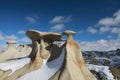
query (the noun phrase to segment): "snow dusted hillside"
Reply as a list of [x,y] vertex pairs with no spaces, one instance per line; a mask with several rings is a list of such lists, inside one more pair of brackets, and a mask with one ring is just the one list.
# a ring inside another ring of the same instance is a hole
[[87,63],[92,64],[99,65],[112,66],[116,65],[120,65],[120,57],[119,53],[120,55],[120,50],[118,49],[119,50],[109,51],[83,51],[83,55]]
[[[102,66],[90,64],[88,64],[88,68],[91,70],[97,71],[96,72],[100,75],[104,75],[105,76],[107,80],[115,80],[114,77],[110,71],[108,66]],[[99,76],[99,78],[100,78],[100,77]],[[101,79],[102,79],[102,78],[101,77]]]
[[94,72],[92,73],[96,73],[95,74],[98,78],[98,80],[120,80],[120,73],[119,75],[120,71],[120,49],[116,49],[118,50],[108,51],[84,51],[83,54],[84,57],[87,64],[88,64],[88,68]]

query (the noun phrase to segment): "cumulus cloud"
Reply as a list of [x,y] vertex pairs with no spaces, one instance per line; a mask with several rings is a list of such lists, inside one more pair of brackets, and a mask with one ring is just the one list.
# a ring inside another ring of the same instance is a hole
[[50,19],[50,23],[55,24],[62,23],[66,23],[71,21],[71,19],[72,21],[71,16],[55,16],[51,21]]
[[15,35],[11,35],[9,36],[8,36],[3,37],[7,40],[17,40],[17,37]]
[[97,29],[96,29],[92,27],[88,27],[87,31],[93,34],[97,33]]
[[4,38],[1,32],[0,33],[0,40],[3,40]]
[[109,17],[105,18],[104,18],[99,21],[98,24],[108,26],[115,25],[114,19]]
[[100,27],[99,31],[100,33],[104,33],[110,31],[112,29],[108,26],[102,26],[104,27]]
[[88,27],[87,31],[93,34],[98,33],[105,33],[109,32],[110,33],[115,34],[119,37],[117,38],[120,38],[120,10],[118,10],[118,11],[114,13],[111,17],[106,17],[101,19],[94,25],[90,27]]
[[91,42],[89,41],[83,41],[79,43],[81,47],[82,50],[85,51],[91,51],[93,50],[96,51],[94,50],[99,51],[103,51],[116,50],[118,48],[120,48],[120,44],[119,46],[120,42],[120,39],[113,40],[109,40],[99,39],[101,40]]
[[108,35],[107,38],[112,38],[112,36],[110,35]]
[[0,40],[17,40],[17,37],[14,35],[3,35],[0,31]]
[[118,38],[120,38],[120,34],[118,34]]
[[118,10],[118,11],[114,13],[112,17],[108,17],[101,19],[98,23],[99,25],[110,26],[116,26],[120,25],[120,10]]
[[114,28],[113,27],[111,31],[112,33],[116,33],[120,34],[120,28],[115,27]]
[[72,21],[71,16],[56,16],[51,20],[48,22],[54,25],[51,27],[50,26],[50,30],[54,31],[58,31],[64,29],[65,27],[65,23],[67,23],[71,21],[71,19]]
[[118,35],[118,38],[120,38],[120,27],[115,27],[111,29],[111,33],[113,33]]
[[30,23],[36,23],[37,22],[35,18],[30,16],[26,16],[25,19]]
[[23,42],[31,42],[31,41],[28,37],[24,37],[20,40]]
[[24,30],[20,30],[19,32],[18,30],[18,34],[25,34],[25,31]]
[[54,25],[52,28],[51,26],[51,30],[56,31],[61,30],[65,27],[64,24],[58,24]]

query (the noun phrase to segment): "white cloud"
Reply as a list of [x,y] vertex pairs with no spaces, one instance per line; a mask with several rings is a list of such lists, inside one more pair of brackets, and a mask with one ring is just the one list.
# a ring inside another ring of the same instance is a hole
[[111,29],[111,33],[113,33],[118,35],[118,38],[120,38],[120,27],[115,27]]
[[120,25],[120,10],[118,10],[118,11],[114,13],[111,17],[106,17],[99,20],[96,24],[91,27],[88,27],[87,31],[94,34],[98,31],[98,33],[106,33],[106,32],[110,33],[114,34],[113,33],[117,35],[119,39],[120,37],[120,27],[119,29]]
[[56,24],[55,26],[51,27],[51,30],[56,31],[61,30],[65,27],[64,24]]
[[112,33],[116,33],[120,34],[120,28],[115,27],[114,28],[113,27],[111,31]]
[[3,35],[0,31],[0,40],[17,40],[17,37],[14,35]]
[[3,40],[4,38],[1,32],[0,33],[0,40]]
[[33,23],[37,22],[36,19],[30,16],[26,16],[25,18],[29,23]]
[[113,16],[116,18],[114,19],[118,25],[119,23],[120,25],[120,10],[116,11],[118,12],[115,12]]
[[24,37],[20,40],[23,42],[31,42],[31,41],[28,37]]
[[118,34],[118,38],[120,38],[120,34]]
[[107,38],[112,38],[112,36],[110,35],[108,35]]
[[62,16],[57,16],[53,18],[50,22],[51,23],[59,23],[63,21],[64,17]]
[[24,30],[20,30],[19,32],[18,30],[18,34],[25,34],[25,31]]
[[99,33],[104,33],[110,31],[112,29],[108,26],[103,26],[105,27],[100,27],[99,31],[101,32]]
[[11,35],[9,36],[5,36],[4,39],[7,40],[17,40],[17,37],[15,35]]
[[50,23],[54,24],[58,23],[56,24],[61,23],[66,23],[71,21],[71,19],[72,21],[71,16],[55,16],[50,22]]
[[108,18],[104,18],[99,21],[98,24],[108,26],[115,25],[114,20],[113,18],[107,17]]
[[90,27],[88,27],[87,31],[93,34],[97,33],[97,29]]
[[89,51],[93,50],[96,51],[94,50],[98,51],[102,51],[115,50],[118,48],[120,48],[120,44],[119,46],[120,42],[120,39],[113,40],[109,40],[99,39],[101,40],[91,42],[89,41],[84,41],[80,42],[81,49],[84,51]]
[[118,11],[114,13],[112,17],[108,17],[101,19],[98,23],[99,25],[110,26],[119,26],[120,24],[120,10],[118,10]]

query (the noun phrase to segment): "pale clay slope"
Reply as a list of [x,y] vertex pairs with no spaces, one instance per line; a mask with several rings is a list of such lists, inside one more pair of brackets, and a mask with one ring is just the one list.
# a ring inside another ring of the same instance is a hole
[[30,49],[32,48],[26,45],[23,46],[25,47],[21,46],[17,48],[14,47],[14,45],[18,42],[14,41],[9,41],[7,42],[8,46],[8,47],[4,52],[0,53],[0,61],[6,61],[12,59],[25,57],[29,55],[32,49]]
[[[18,68],[18,66],[16,67],[14,66],[13,70],[17,69],[16,70],[15,72],[11,73],[11,70],[3,71],[5,70],[0,70],[0,80],[18,80],[19,77],[19,80],[33,80],[33,78],[37,80],[39,80],[42,78],[43,78],[42,80],[77,80],[97,80],[88,69],[86,65],[82,56],[81,50],[80,49],[77,43],[72,39],[72,35],[76,33],[73,31],[68,30],[63,33],[63,34],[68,36],[68,37],[65,43],[62,47],[61,47],[57,49],[62,49],[62,53],[60,50],[61,56],[53,61],[46,63],[46,62],[53,54],[54,53],[50,54],[53,43],[53,41],[61,41],[61,35],[57,33],[45,32],[40,32],[35,30],[31,30],[27,32],[27,34],[30,38],[32,41],[32,50],[29,56],[30,60],[29,62],[28,58],[23,65],[22,63],[18,70],[17,68]],[[61,55],[65,54],[64,55],[64,56]],[[64,49],[65,46],[65,51]],[[57,63],[57,67],[56,65]],[[39,74],[41,75],[38,75]]]

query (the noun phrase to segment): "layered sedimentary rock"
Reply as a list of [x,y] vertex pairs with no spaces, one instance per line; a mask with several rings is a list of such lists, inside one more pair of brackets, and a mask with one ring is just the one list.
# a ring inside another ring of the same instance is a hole
[[[61,55],[63,49],[65,49],[65,55],[62,66],[61,67],[49,80],[97,80],[90,72],[85,64],[79,45],[73,40],[72,35],[76,33],[73,31],[67,31],[63,32],[63,35],[67,35],[68,37],[66,41],[62,46],[58,46],[55,44],[52,43],[55,41],[61,41],[61,34],[50,32],[42,32],[34,30],[30,30],[26,33],[28,36],[32,41],[32,50],[29,56],[28,57],[32,60],[29,63],[18,69],[14,72],[12,73],[11,74],[12,70],[0,70],[0,80],[17,80],[17,79],[25,74],[29,73],[35,70],[37,70],[41,68],[43,64],[43,60],[53,61]],[[11,43],[13,43],[12,41]]]
[[[31,54],[35,54],[35,58],[33,59],[33,61],[30,61],[31,62],[22,67],[23,67],[17,70],[13,73],[11,75],[9,75],[11,73],[11,70],[7,70],[7,71],[1,70],[1,72],[4,72],[4,73],[2,73],[3,76],[0,77],[0,80],[17,80],[21,76],[27,73],[40,68],[42,66],[42,58],[38,56],[40,56],[39,53],[40,53],[39,46],[38,42],[35,42],[33,46],[34,46],[34,50],[31,52]],[[8,72],[9,71],[9,72]],[[6,73],[5,72],[6,72]],[[3,77],[4,76],[4,77]]]
[[29,55],[31,51],[31,47],[27,46],[29,47],[25,49],[27,50],[22,49],[21,51],[20,51],[13,46],[18,42],[16,41],[9,41],[7,42],[8,46],[6,50],[4,52],[0,53],[0,61],[4,61],[12,59],[25,57]]
[[0,70],[2,76],[0,76],[0,80],[17,80],[17,79],[25,74],[35,70],[40,69],[43,63],[43,59],[48,59],[50,55],[49,51],[50,47],[51,46],[53,41],[56,40],[61,40],[60,37],[62,36],[56,33],[54,33],[40,32],[33,30],[31,30],[26,33],[30,38],[32,41],[32,51],[30,55],[29,56],[31,59],[30,63],[29,63],[25,65],[21,68],[15,71],[14,73],[10,74],[11,72],[11,70],[3,71],[5,70]]
[[[61,39],[61,35],[57,33],[49,32],[42,32],[34,30],[31,30],[26,33],[28,36],[29,36],[33,43],[35,42],[33,41],[37,41],[40,45],[40,55],[43,59],[47,59],[50,55],[49,53],[51,52],[49,52],[51,48],[52,46],[53,48],[53,41],[60,41]],[[29,56],[32,57],[32,55]]]
[[82,56],[82,55],[79,45],[72,39],[72,35],[76,33],[73,31],[68,31],[70,30],[63,32],[63,34],[68,36],[68,37],[65,44],[66,49],[66,53],[65,57],[66,56],[64,60],[63,64],[59,71],[58,71],[53,75],[55,76],[53,76],[48,80],[97,80],[88,69],[86,65],[85,66],[85,62]]

